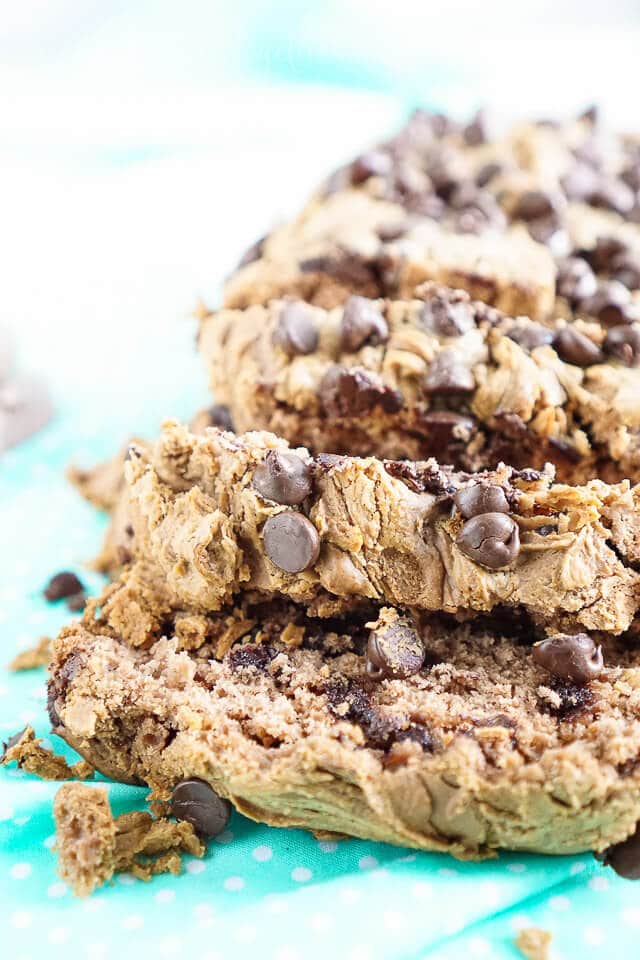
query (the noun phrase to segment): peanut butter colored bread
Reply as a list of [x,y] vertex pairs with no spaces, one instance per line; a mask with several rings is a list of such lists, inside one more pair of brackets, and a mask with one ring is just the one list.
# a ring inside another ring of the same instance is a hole
[[58,790],[54,802],[54,815],[56,823],[56,851],[58,855],[60,874],[78,896],[88,895],[97,887],[111,879],[116,872],[129,871],[137,878],[147,881],[155,874],[168,872],[177,875],[181,870],[181,851],[200,857],[205,853],[205,846],[197,837],[191,824],[186,822],[176,823],[163,818],[154,819],[147,811],[135,811],[113,817],[106,789],[74,783],[65,785]]
[[559,320],[547,328],[529,319],[504,317],[461,292],[428,283],[417,291],[421,298],[407,301],[370,300],[352,295],[344,305],[327,311],[298,301],[282,300],[244,310],[222,310],[203,319],[199,341],[214,395],[228,407],[236,430],[267,429],[313,451],[417,459],[432,457],[465,470],[492,469],[501,459],[513,466],[541,468],[546,461],[554,463],[559,480],[577,483],[596,477],[612,481],[640,476],[640,323],[607,328],[603,323]]
[[[613,637],[603,641],[604,668],[589,683],[567,683],[540,667],[532,654],[530,626],[505,616],[492,623],[479,618],[464,626],[439,617],[411,619],[390,608],[347,608],[330,620],[311,615],[307,609],[281,601],[253,608],[246,594],[241,607],[202,617],[205,640],[198,650],[180,649],[181,641],[170,636],[145,649],[133,649],[100,625],[68,627],[56,640],[49,693],[52,728],[106,774],[119,780],[148,784],[161,800],[184,778],[199,777],[250,818],[275,825],[330,831],[471,858],[489,857],[497,847],[558,854],[602,849],[631,835],[640,816],[640,668],[636,649]],[[394,648],[400,659],[395,664],[384,642],[398,630],[406,642]],[[236,638],[220,648],[222,634]]]
[[253,590],[266,597],[281,596],[309,604],[352,602],[354,598],[461,615],[505,606],[523,609],[550,631],[581,629],[621,633],[631,626],[640,601],[640,576],[634,568],[640,553],[640,487],[592,481],[584,486],[553,484],[549,475],[502,466],[497,471],[471,475],[440,468],[435,461],[412,463],[320,455],[314,461],[302,447],[292,451],[283,439],[259,432],[238,436],[212,429],[199,436],[170,421],[149,451],[133,454],[126,465],[135,562],[100,602],[102,615],[130,644],[146,644],[150,635],[147,618],[135,609],[139,592],[152,595],[158,618],[180,609],[199,615],[218,610],[240,593]]
[[560,314],[594,317],[610,323],[630,322],[638,316],[640,277],[640,140],[610,133],[592,112],[566,124],[520,123],[493,139],[482,116],[464,126],[419,110],[392,139],[363,154],[333,174],[294,222],[280,227],[252,247],[226,285],[225,302],[228,307],[243,307],[290,294],[325,307],[337,306],[354,292],[368,296],[411,297],[421,281],[434,280],[467,289],[473,296],[510,313],[525,313],[539,321]]

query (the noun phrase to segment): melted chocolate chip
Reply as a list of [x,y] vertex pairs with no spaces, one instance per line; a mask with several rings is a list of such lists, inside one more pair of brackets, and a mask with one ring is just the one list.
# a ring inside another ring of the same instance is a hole
[[252,669],[263,673],[275,656],[275,651],[264,643],[254,644],[245,643],[238,646],[233,647],[228,656],[231,669],[235,671],[246,669]]
[[468,302],[463,301],[453,302],[444,297],[436,296],[426,302],[420,312],[419,321],[423,328],[438,336],[447,337],[456,337],[466,333],[475,327],[475,320],[473,308]]
[[377,295],[380,285],[377,272],[377,265],[356,254],[350,254],[345,251],[336,257],[320,256],[306,259],[299,262],[299,267],[302,273],[324,273],[347,287],[352,291],[356,290],[368,292],[370,288],[375,288],[374,296]]
[[518,556],[520,544],[518,527],[513,518],[502,513],[491,512],[474,516],[465,522],[456,542],[461,552],[475,562],[492,570],[497,570],[509,565]]
[[216,404],[207,409],[207,415],[211,426],[229,432],[234,432],[234,427],[230,411],[228,406],[223,404]]
[[375,302],[360,296],[355,295],[346,300],[340,326],[340,346],[343,351],[354,352],[358,350],[367,343],[373,345],[384,343],[388,340],[389,334],[388,326],[380,308]]
[[313,486],[312,467],[295,454],[291,453],[270,450],[262,462],[256,467],[253,477],[253,487],[265,498],[284,505],[299,505],[311,493]]
[[69,597],[84,591],[84,586],[77,576],[73,572],[64,571],[55,575],[51,578],[44,591],[44,595],[47,600],[52,602]]
[[597,678],[603,670],[603,659],[601,647],[596,645],[588,634],[580,633],[574,635],[560,634],[545,639],[534,645],[532,652],[534,662],[552,674],[564,680],[581,684]]
[[436,354],[424,382],[425,393],[444,395],[473,392],[475,385],[473,374],[457,352],[453,350],[446,349]]
[[601,351],[592,340],[572,327],[566,327],[557,333],[554,338],[553,345],[561,359],[570,364],[582,367],[587,367],[602,362],[603,356]]
[[640,365],[640,326],[636,325],[630,326],[623,325],[614,327],[608,330],[603,344],[603,348],[606,354],[620,361],[626,365],[634,367]]
[[390,717],[382,715],[372,703],[371,696],[358,681],[340,678],[328,682],[324,689],[330,709],[338,720],[346,720],[358,724],[362,730],[368,747],[386,752],[397,742],[407,740],[418,742],[426,752],[435,749],[432,736],[426,725],[413,721],[408,722],[400,717]]
[[173,789],[171,800],[171,812],[176,819],[190,823],[199,837],[206,840],[214,838],[224,831],[231,817],[232,807],[228,800],[224,799],[217,794],[207,782],[197,778],[190,778],[181,781]]
[[631,836],[625,840],[610,847],[602,853],[596,853],[594,857],[605,865],[610,867],[621,877],[631,880],[640,879],[640,824]]
[[557,293],[573,304],[593,296],[597,288],[597,282],[594,272],[586,261],[580,257],[570,257],[559,263],[556,284]]
[[430,465],[422,466],[410,461],[392,461],[386,460],[382,462],[387,473],[403,482],[415,492],[428,492],[440,497],[451,494],[453,489],[444,471],[438,467]]
[[290,356],[310,354],[316,350],[318,343],[318,333],[316,323],[309,307],[302,303],[293,301],[285,304],[280,313],[276,329],[273,334],[273,341],[279,346]]
[[448,447],[452,444],[465,444],[470,440],[477,428],[474,419],[470,416],[449,411],[428,411],[420,415],[419,424],[421,432],[425,434],[425,443],[428,455],[433,455],[442,458]]
[[550,344],[553,339],[553,332],[549,329],[534,321],[526,320],[516,321],[507,333],[508,338],[515,342],[526,351],[529,352],[537,347]]
[[560,701],[559,705],[552,704],[545,700],[540,705],[541,711],[552,715],[561,721],[569,718],[591,706],[594,698],[590,686],[583,684],[577,684],[561,680],[560,678],[556,678],[548,685],[558,696]]
[[457,508],[466,519],[482,514],[495,513],[507,514],[511,511],[503,488],[497,485],[480,482],[458,490],[454,496],[454,502]]
[[376,680],[406,678],[420,671],[424,661],[425,649],[421,638],[410,621],[404,617],[371,631],[368,642],[366,667],[367,675]]
[[283,571],[293,574],[298,573],[314,565],[318,558],[320,550],[320,537],[316,528],[303,514],[292,511],[287,511],[270,516],[264,526],[263,532],[265,551],[270,560]]
[[401,394],[392,388],[376,382],[366,371],[359,368],[347,368],[341,365],[335,365],[326,372],[321,382],[319,390],[320,397],[325,410],[329,415],[337,417],[350,417],[367,415],[380,406],[385,412],[395,413],[402,408],[403,403]]

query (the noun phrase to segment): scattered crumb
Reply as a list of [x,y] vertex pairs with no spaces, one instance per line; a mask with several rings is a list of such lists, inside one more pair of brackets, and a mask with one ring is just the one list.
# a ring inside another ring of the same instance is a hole
[[191,824],[184,821],[176,822],[161,818],[154,819],[150,813],[137,811],[114,818],[110,806],[106,789],[75,784],[66,784],[59,789],[54,800],[54,814],[56,825],[56,850],[58,854],[60,874],[78,896],[86,896],[118,872],[129,872],[138,878],[147,881],[156,873],[179,874],[182,864],[180,853],[185,852],[201,858],[206,847],[197,837]]
[[204,321],[208,317],[212,315],[212,310],[206,305],[202,299],[198,298],[192,313],[191,316],[200,322]]
[[36,775],[45,780],[55,781],[77,779],[83,780],[90,779],[94,776],[94,768],[87,762],[82,760],[70,765],[62,756],[54,754],[52,750],[42,746],[42,739],[36,738],[32,726],[28,726],[11,737],[3,746],[3,752],[0,761],[3,765],[15,761],[19,768]]
[[294,623],[288,622],[281,634],[280,640],[287,645],[293,647],[298,647],[302,645],[305,634],[305,627],[293,624]]
[[252,619],[232,617],[226,617],[226,626],[223,632],[217,640],[215,651],[215,658],[221,660],[227,654],[235,642],[245,636],[252,629],[256,622]]
[[540,928],[532,927],[522,929],[518,934],[514,941],[515,945],[522,955],[529,960],[549,960],[549,949],[553,935],[550,932]]
[[43,666],[48,666],[51,658],[51,638],[44,636],[39,639],[36,645],[20,652],[14,658],[8,665],[8,669],[14,671],[21,671],[33,669]]

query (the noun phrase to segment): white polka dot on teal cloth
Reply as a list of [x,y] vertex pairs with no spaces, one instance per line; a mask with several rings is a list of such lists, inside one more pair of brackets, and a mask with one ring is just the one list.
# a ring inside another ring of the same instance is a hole
[[267,845],[259,845],[252,851],[252,855],[255,860],[262,863],[265,863],[271,860],[273,856],[273,851],[271,847]]
[[299,866],[294,868],[291,872],[291,876],[294,881],[302,883],[306,882],[312,878],[312,871],[308,868],[304,866]]
[[241,890],[244,886],[244,879],[239,876],[230,876],[224,880],[224,888],[229,891],[237,891]]

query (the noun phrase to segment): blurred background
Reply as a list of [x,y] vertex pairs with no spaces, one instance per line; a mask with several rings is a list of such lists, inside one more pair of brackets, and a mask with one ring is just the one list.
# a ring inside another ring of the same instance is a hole
[[1,318],[12,327],[25,366],[48,374],[60,410],[90,412],[112,433],[111,424],[136,406],[185,416],[207,396],[185,318],[199,296],[215,305],[221,280],[252,240],[296,209],[321,175],[361,146],[384,135],[417,103],[462,115],[487,103],[497,116],[564,114],[599,100],[613,124],[638,126],[633,71],[640,41],[640,6],[636,0],[561,2],[477,2],[457,0],[270,0],[23,0],[18,4],[4,3],[0,20],[0,254],[2,261]]

